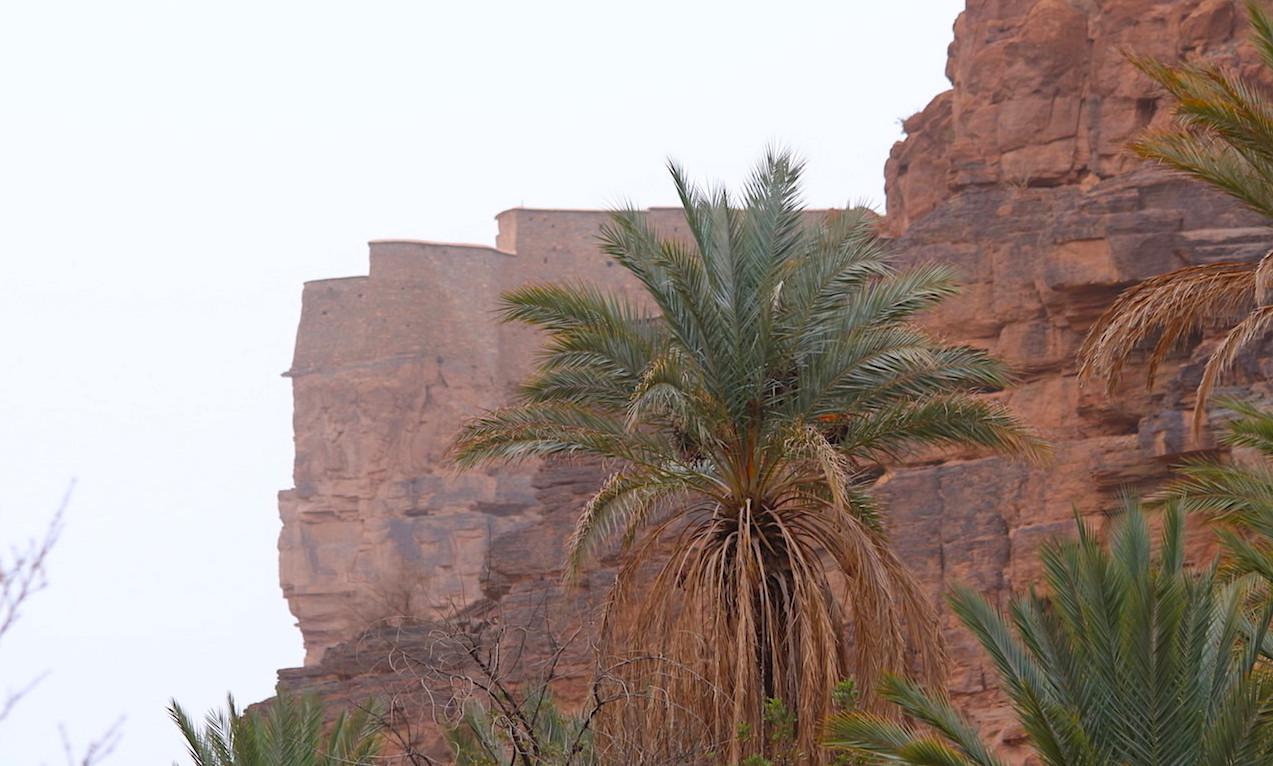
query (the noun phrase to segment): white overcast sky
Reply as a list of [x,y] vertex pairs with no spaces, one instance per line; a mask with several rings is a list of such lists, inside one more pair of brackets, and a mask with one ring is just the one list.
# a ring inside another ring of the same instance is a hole
[[495,213],[512,206],[606,208],[622,202],[671,205],[664,158],[677,157],[698,177],[737,183],[770,141],[791,146],[808,160],[807,202],[816,207],[882,201],[882,166],[903,119],[948,86],[942,71],[958,0],[795,2],[456,2],[178,2],[6,0],[0,12],[0,548],[38,532],[74,478],[65,534],[52,559],[49,583],[0,647],[0,694],[47,670],[49,674],[0,729],[0,765],[63,764],[58,725],[80,746],[123,715],[123,740],[109,764],[164,766],[185,755],[163,709],[172,695],[200,714],[231,692],[246,703],[270,694],[276,669],[301,663],[301,642],[277,585],[275,492],[291,486],[291,398],[286,380],[304,280],[366,273],[366,240],[395,237],[493,243]]

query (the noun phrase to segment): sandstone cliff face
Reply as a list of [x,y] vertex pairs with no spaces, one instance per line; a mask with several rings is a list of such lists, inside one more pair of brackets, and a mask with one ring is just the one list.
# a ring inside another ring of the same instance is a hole
[[[941,260],[957,267],[965,282],[964,295],[940,308],[931,324],[950,337],[987,347],[1021,371],[1021,384],[1004,394],[1016,411],[1056,443],[1056,459],[1041,470],[994,458],[899,469],[886,478],[897,542],[931,583],[970,583],[1003,601],[1038,579],[1037,546],[1051,536],[1070,533],[1075,512],[1099,526],[1120,492],[1152,486],[1186,453],[1209,446],[1190,439],[1186,416],[1200,374],[1202,351],[1181,355],[1153,389],[1146,391],[1142,370],[1132,365],[1117,396],[1078,386],[1073,356],[1092,321],[1123,288],[1146,277],[1188,264],[1260,257],[1273,240],[1263,221],[1199,186],[1140,164],[1124,147],[1136,133],[1169,117],[1165,98],[1127,59],[1125,52],[1165,59],[1205,56],[1250,71],[1255,57],[1240,42],[1245,23],[1237,3],[1226,0],[1176,1],[971,0],[956,24],[947,73],[954,87],[906,122],[907,139],[895,145],[886,166],[887,224],[904,259]],[[951,627],[954,667],[950,689],[1010,756],[1023,757],[1022,738],[992,688],[993,674],[969,635]],[[1267,379],[1267,365],[1251,360],[1247,380]]]
[[[546,471],[539,465],[460,474],[445,464],[444,453],[463,419],[504,403],[528,369],[537,340],[526,328],[499,324],[494,311],[499,293],[518,285],[546,279],[581,280],[629,289],[619,270],[597,253],[594,238],[605,213],[513,210],[500,214],[497,248],[415,242],[372,242],[369,276],[307,283],[291,376],[294,390],[295,487],[279,495],[284,526],[280,546],[282,587],[304,636],[308,665],[317,662],[329,646],[353,637],[370,622],[402,611],[428,618],[502,595],[515,579],[553,577],[559,560],[553,550],[530,548],[551,514],[570,504],[560,488],[573,482],[566,467]],[[681,225],[678,211],[652,211],[659,225],[675,233]],[[499,541],[509,541],[516,549],[495,554]]]
[[1164,120],[1166,109],[1159,110],[1161,94],[1130,63],[1126,53],[1163,60],[1202,56],[1239,65],[1238,44],[1245,23],[1234,0],[970,0],[957,21],[946,74],[954,86],[904,123],[908,138],[895,146],[885,167],[888,215],[895,232],[899,231],[963,189],[998,184],[1020,187],[1087,186],[1133,169],[1138,162],[1124,151],[1128,141],[1154,119]]
[[[1037,548],[1048,537],[1071,534],[1075,512],[1099,528],[1123,491],[1152,488],[1184,454],[1210,445],[1193,443],[1187,420],[1203,360],[1198,354],[1181,355],[1153,390],[1145,389],[1142,369],[1132,366],[1121,391],[1111,400],[1102,390],[1081,388],[1075,376],[1074,354],[1088,326],[1122,286],[1185,263],[1258,257],[1269,248],[1272,233],[1223,199],[1156,172],[1141,170],[1102,181],[1089,188],[1023,189],[995,186],[962,191],[913,224],[897,242],[906,258],[937,258],[957,265],[967,281],[963,296],[938,311],[932,325],[953,337],[990,348],[1022,372],[1019,384],[1004,394],[1014,410],[1056,444],[1055,460],[1041,469],[998,458],[945,461],[930,467],[900,467],[885,477],[883,487],[891,502],[894,537],[907,559],[940,589],[959,582],[991,593],[1004,604],[1011,592],[1022,592],[1038,579]],[[1009,743],[1021,735],[1009,727],[991,689],[993,673],[969,636],[950,625],[955,666],[950,689],[985,722],[992,736]],[[1247,379],[1262,378],[1272,371],[1249,361]]]
[[[1260,256],[1273,239],[1261,221],[1198,186],[1141,166],[1122,149],[1129,138],[1167,112],[1159,93],[1125,60],[1123,49],[1154,57],[1219,56],[1242,66],[1254,59],[1237,41],[1245,21],[1232,0],[971,0],[955,29],[948,72],[954,87],[906,122],[907,139],[895,146],[886,166],[888,230],[903,261],[943,261],[959,269],[965,292],[932,316],[932,326],[950,339],[985,346],[1021,370],[1022,383],[1002,396],[1056,444],[1056,461],[1043,468],[969,454],[896,466],[881,479],[896,544],[937,596],[955,581],[970,584],[1002,600],[1036,580],[1038,543],[1071,530],[1074,511],[1099,525],[1121,489],[1152,485],[1184,454],[1208,445],[1191,443],[1186,424],[1202,353],[1182,354],[1151,391],[1132,368],[1116,398],[1078,386],[1073,355],[1090,323],[1125,285],[1184,264]],[[577,278],[628,288],[591,244],[601,214],[513,210],[501,215],[497,249],[409,243],[372,243],[370,277],[307,284],[293,376],[296,407],[296,486],[279,497],[285,527],[280,542],[282,583],[308,647],[307,669],[283,672],[283,685],[347,696],[376,653],[349,643],[368,622],[409,602],[423,616],[437,616],[453,605],[498,604],[523,614],[530,594],[554,592],[560,548],[573,512],[598,476],[589,466],[540,465],[457,476],[439,464],[442,449],[462,418],[505,401],[533,354],[534,339],[523,330],[495,325],[491,312],[498,291],[529,280]],[[1011,758],[1022,758],[1021,739],[992,689],[992,675],[973,642],[952,623],[952,691]],[[580,621],[607,577],[602,571],[584,589],[559,596],[569,620]],[[1253,381],[1273,375],[1261,355],[1242,371]],[[674,211],[655,211],[660,225],[675,233],[680,222]],[[582,680],[587,662],[577,657],[566,676]]]

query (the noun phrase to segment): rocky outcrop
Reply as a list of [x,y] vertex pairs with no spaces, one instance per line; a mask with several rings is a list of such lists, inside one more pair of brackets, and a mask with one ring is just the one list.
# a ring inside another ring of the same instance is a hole
[[904,123],[907,139],[894,147],[885,168],[888,215],[894,231],[901,231],[953,195],[970,188],[998,185],[1029,187],[1087,186],[1131,170],[1138,162],[1124,150],[1129,140],[1152,121],[1166,119],[1159,91],[1137,71],[1127,54],[1165,60],[1198,56],[1238,63],[1238,33],[1244,23],[1234,0],[970,0],[957,21],[946,74],[954,86]]
[[[573,528],[576,512],[605,476],[598,465],[583,462],[536,463],[461,473],[446,464],[445,453],[463,420],[506,402],[528,371],[539,341],[530,329],[497,321],[496,298],[511,287],[544,280],[579,280],[628,291],[635,288],[597,249],[595,238],[606,212],[515,210],[500,213],[496,247],[393,241],[371,242],[369,276],[307,283],[291,377],[294,391],[295,487],[278,495],[283,527],[279,542],[281,585],[306,643],[306,667],[280,671],[280,690],[320,694],[337,708],[390,698],[398,734],[433,758],[445,753],[435,720],[456,712],[449,683],[422,680],[417,655],[458,663],[453,642],[445,639],[452,622],[508,625],[528,639],[517,671],[533,678],[550,652],[546,638],[575,637],[554,663],[555,693],[567,706],[579,702],[591,674],[591,626],[612,571],[602,567],[566,591],[560,587],[563,544]],[[681,236],[684,222],[678,210],[652,210],[650,220],[670,236]]]
[[[543,537],[544,526],[578,495],[573,469],[532,465],[458,474],[443,456],[462,420],[505,402],[528,369],[538,341],[528,328],[500,324],[494,310],[500,293],[515,286],[543,279],[581,280],[630,289],[617,268],[597,252],[594,239],[605,213],[517,210],[501,213],[496,248],[395,241],[371,242],[369,276],[307,283],[291,376],[294,391],[295,487],[279,494],[283,528],[280,544],[281,584],[304,637],[308,665],[318,662],[330,646],[356,636],[363,627],[387,616],[435,617],[482,600],[497,599],[520,580],[556,576],[558,540]],[[652,218],[673,233],[681,226],[679,211],[655,210]]]
[[[1022,418],[1038,427],[1054,444],[1057,452],[1048,466],[1032,467],[999,458],[948,460],[934,466],[901,467],[887,474],[882,485],[890,500],[894,536],[906,559],[940,590],[957,582],[975,586],[1005,603],[1012,592],[1022,592],[1038,579],[1037,548],[1046,538],[1071,533],[1076,513],[1098,528],[1117,506],[1120,493],[1151,488],[1186,454],[1211,445],[1192,440],[1187,418],[1203,362],[1202,350],[1178,356],[1154,389],[1146,389],[1142,369],[1131,365],[1121,390],[1111,399],[1099,388],[1084,388],[1076,378],[1074,355],[1089,325],[1120,289],[1134,281],[1181,265],[1233,258],[1256,259],[1268,249],[1273,232],[1223,198],[1153,170],[1141,169],[1084,187],[1026,188],[995,186],[964,190],[913,224],[896,243],[905,258],[938,259],[956,266],[965,279],[964,296],[941,307],[931,321],[934,329],[990,349],[1020,370],[1020,383],[1002,395]],[[984,719],[994,739],[1010,744],[1022,734],[998,722],[1005,714],[992,690],[990,666],[970,638],[950,624],[955,664],[950,689],[975,715]],[[1268,377],[1253,358],[1245,372],[1248,380]]]
[[[967,453],[894,466],[880,479],[896,544],[935,596],[955,582],[970,584],[1002,600],[1037,579],[1039,542],[1072,529],[1074,513],[1100,525],[1122,490],[1149,487],[1181,456],[1209,445],[1192,442],[1186,423],[1205,348],[1177,356],[1156,387],[1147,390],[1134,367],[1116,397],[1081,387],[1075,376],[1074,351],[1093,320],[1127,284],[1185,264],[1257,257],[1268,249],[1273,232],[1223,197],[1138,163],[1123,150],[1129,137],[1166,116],[1162,95],[1128,63],[1123,51],[1163,58],[1208,55],[1246,68],[1255,57],[1235,40],[1245,22],[1231,0],[971,0],[955,28],[948,73],[954,87],[905,123],[907,138],[895,146],[886,165],[887,230],[902,261],[942,261],[959,270],[965,290],[931,317],[932,328],[949,339],[987,347],[1021,371],[1020,384],[1000,396],[1056,444],[1055,461],[1041,468]],[[607,579],[603,569],[581,591],[556,592],[557,564],[571,515],[599,475],[587,465],[537,465],[460,475],[442,466],[442,451],[462,418],[505,401],[532,358],[536,340],[525,329],[497,325],[491,311],[499,291],[532,280],[582,279],[631,290],[596,250],[592,237],[602,220],[600,213],[514,210],[501,214],[498,246],[491,248],[396,242],[372,242],[370,276],[307,284],[295,362],[296,486],[279,497],[284,526],[280,547],[283,588],[307,643],[307,668],[281,675],[288,689],[318,688],[335,697],[359,676],[354,640],[365,626],[396,614],[433,619],[456,607],[521,609],[533,593],[557,594],[567,621],[582,622]],[[970,639],[951,624],[952,691],[1010,757],[1020,759],[1021,739],[992,689],[991,673]],[[1247,380],[1269,379],[1266,356],[1247,360]],[[578,691],[589,668],[578,658],[565,675]],[[681,225],[675,210],[652,213],[670,233]]]
[[[941,261],[955,266],[964,280],[963,296],[940,307],[930,323],[948,337],[986,347],[1021,371],[1021,382],[1002,396],[1057,446],[1053,463],[1038,470],[999,459],[950,460],[931,467],[900,467],[883,480],[891,502],[895,538],[906,558],[940,589],[955,582],[971,584],[1003,601],[1038,580],[1038,544],[1071,530],[1075,513],[1098,527],[1116,506],[1118,494],[1154,486],[1183,455],[1212,445],[1193,441],[1186,422],[1207,345],[1177,358],[1152,390],[1144,386],[1143,370],[1132,364],[1116,396],[1078,384],[1074,355],[1089,326],[1121,290],[1140,279],[1189,264],[1260,257],[1273,241],[1265,222],[1220,195],[1141,163],[1124,148],[1135,134],[1170,118],[1164,95],[1130,62],[1127,53],[1171,60],[1205,55],[1251,74],[1256,56],[1239,41],[1245,22],[1238,3],[1222,0],[1160,2],[1153,0],[971,0],[957,22],[947,72],[954,86],[905,123],[907,138],[895,145],[886,164],[887,226],[903,259]],[[1023,759],[1022,738],[993,688],[993,673],[970,637],[951,624],[953,670],[950,690],[1008,755]],[[1245,380],[1266,380],[1270,371],[1259,355],[1247,361]],[[1199,533],[1194,550],[1203,554],[1209,538]]]

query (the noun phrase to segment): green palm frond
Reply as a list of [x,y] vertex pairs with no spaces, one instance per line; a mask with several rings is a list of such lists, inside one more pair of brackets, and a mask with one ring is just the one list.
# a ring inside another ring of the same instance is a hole
[[[1261,85],[1220,67],[1206,62],[1172,65],[1141,57],[1134,57],[1132,62],[1175,98],[1176,127],[1146,134],[1132,144],[1132,149],[1144,157],[1158,161],[1224,191],[1265,216],[1273,216],[1273,110]],[[1270,17],[1260,1],[1248,0],[1247,5],[1251,35],[1267,66],[1273,67],[1273,59],[1268,59]]]
[[[951,272],[937,264],[895,269],[868,216],[853,210],[815,221],[799,204],[800,163],[785,152],[770,151],[735,199],[722,190],[700,190],[675,164],[670,168],[689,231],[686,239],[663,238],[641,211],[619,211],[601,231],[600,248],[644,288],[642,299],[626,300],[585,285],[534,286],[516,289],[502,301],[503,318],[537,327],[545,340],[539,363],[510,406],[476,417],[463,428],[451,453],[461,466],[564,456],[600,458],[612,476],[587,504],[566,547],[568,576],[617,547],[624,562],[606,614],[606,651],[662,657],[680,676],[661,680],[640,726],[657,749],[730,741],[740,723],[762,732],[764,699],[780,696],[793,706],[803,752],[818,752],[818,728],[836,681],[852,675],[869,684],[886,670],[903,671],[912,655],[928,677],[938,677],[942,649],[932,605],[890,549],[881,510],[870,498],[867,477],[880,462],[929,447],[957,445],[1028,457],[1042,453],[1041,442],[1003,407],[980,396],[1010,383],[1008,371],[981,350],[942,343],[915,324],[920,314],[956,292]],[[634,663],[633,688],[642,688],[649,663]]]
[[675,452],[663,435],[630,431],[622,421],[582,402],[570,403],[552,402],[527,404],[497,410],[469,422],[463,440],[453,454],[460,465],[470,466],[493,460],[508,462],[553,456],[588,455],[620,460],[642,466],[656,467]]
[[1235,415],[1224,422],[1218,440],[1227,447],[1251,449],[1255,454],[1254,459],[1218,458],[1201,458],[1188,461],[1176,468],[1176,475],[1153,499],[1176,503],[1189,512],[1198,514],[1217,525],[1221,542],[1227,553],[1226,567],[1235,574],[1257,574],[1273,585],[1273,412],[1246,401],[1227,398],[1217,400],[1217,405]]
[[382,743],[379,726],[369,712],[340,713],[331,724],[325,726],[323,706],[314,698],[298,699],[281,694],[263,711],[241,712],[229,696],[225,710],[209,712],[201,729],[174,699],[170,704],[169,713],[185,740],[192,766],[371,766],[377,762]]
[[1262,409],[1252,402],[1228,397],[1216,399],[1216,405],[1238,416],[1226,422],[1225,430],[1219,438],[1223,443],[1231,447],[1247,447],[1260,451],[1265,457],[1273,459],[1273,414]]
[[896,458],[915,445],[975,445],[1007,453],[1024,455],[1034,459],[1042,459],[1048,452],[1034,437],[1033,433],[1022,426],[1004,406],[997,402],[964,394],[942,395],[934,393],[929,398],[911,402],[893,403],[857,418],[844,420],[842,430],[838,435],[841,445],[860,454],[882,460]]
[[[1132,503],[1105,547],[1080,523],[1077,541],[1049,543],[1042,551],[1047,598],[1034,595],[1015,599],[1006,615],[971,590],[958,590],[950,597],[953,610],[986,651],[1040,762],[1049,766],[1154,766],[1165,764],[1257,764],[1273,760],[1273,678],[1257,656],[1265,644],[1270,613],[1257,597],[1265,591],[1251,580],[1223,583],[1212,569],[1194,574],[1184,566],[1184,512],[1175,504],[1165,508],[1156,552],[1146,516]],[[846,713],[830,721],[827,736],[830,747],[901,764],[959,763],[986,766],[998,763],[972,728],[940,694],[926,693],[912,682],[891,677],[884,695],[926,728],[915,731],[863,713]],[[933,742],[944,743],[948,751],[935,760]]]

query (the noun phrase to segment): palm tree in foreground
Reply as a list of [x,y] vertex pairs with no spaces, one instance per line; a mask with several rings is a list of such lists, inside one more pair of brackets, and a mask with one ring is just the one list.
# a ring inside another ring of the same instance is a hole
[[[1273,249],[1258,262],[1224,262],[1186,267],[1146,280],[1124,292],[1093,326],[1079,353],[1081,376],[1104,380],[1110,389],[1118,382],[1125,361],[1136,348],[1153,340],[1148,369],[1149,384],[1166,355],[1207,326],[1218,325],[1230,328],[1210,356],[1198,387],[1193,419],[1195,433],[1201,429],[1209,395],[1243,350],[1267,335],[1273,324]],[[1273,105],[1263,85],[1210,63],[1193,63],[1173,66],[1147,59],[1134,59],[1136,65],[1176,98],[1175,127],[1146,133],[1131,146],[1141,156],[1202,181],[1240,200],[1247,207],[1273,220]],[[1273,21],[1261,5],[1253,0],[1247,3],[1253,40],[1266,68],[1273,70]]]
[[[1042,556],[1049,599],[1031,596],[1013,601],[1009,615],[1000,614],[982,597],[961,589],[950,599],[955,611],[990,656],[1002,684],[1040,762],[1048,766],[1252,766],[1273,763],[1273,680],[1255,648],[1266,639],[1268,613],[1250,605],[1259,588],[1252,577],[1224,585],[1213,570],[1195,574],[1184,568],[1184,512],[1172,505],[1165,514],[1159,553],[1153,557],[1147,519],[1133,506],[1105,551],[1080,524],[1078,541],[1045,546]],[[939,694],[928,694],[910,682],[890,676],[884,694],[927,729],[923,731],[866,712],[832,717],[827,727],[829,747],[854,753],[872,763],[959,766],[1001,766],[972,726]]]
[[382,747],[378,724],[363,711],[348,715],[342,712],[330,726],[324,727],[323,706],[316,700],[308,698],[300,700],[280,694],[264,712],[240,712],[232,696],[228,698],[226,711],[209,712],[202,727],[198,726],[175,700],[170,703],[169,713],[183,735],[193,766],[373,766]]
[[[864,682],[914,661],[932,680],[940,667],[940,637],[931,604],[891,550],[879,512],[867,491],[872,467],[918,446],[977,445],[1008,453],[1035,455],[1040,445],[1000,404],[975,394],[1006,385],[1005,371],[982,351],[940,343],[911,323],[917,314],[956,292],[947,269],[927,265],[899,272],[889,264],[865,214],[850,212],[812,226],[798,203],[799,164],[786,154],[771,152],[748,183],[739,205],[723,191],[700,191],[671,167],[692,241],[661,239],[640,212],[617,212],[601,233],[601,248],[644,287],[645,305],[583,285],[529,286],[503,295],[502,317],[543,329],[548,344],[515,403],[466,424],[452,454],[464,466],[556,456],[599,456],[614,471],[582,510],[568,545],[567,573],[577,573],[592,556],[619,545],[626,555],[607,607],[604,633],[609,651],[656,659],[665,672],[637,724],[661,747],[674,748],[680,740],[726,744],[731,759],[763,749],[763,706],[770,696],[784,699],[799,719],[797,743],[816,762],[818,728],[834,684],[852,674]],[[740,743],[739,729],[758,733],[754,744]]]

